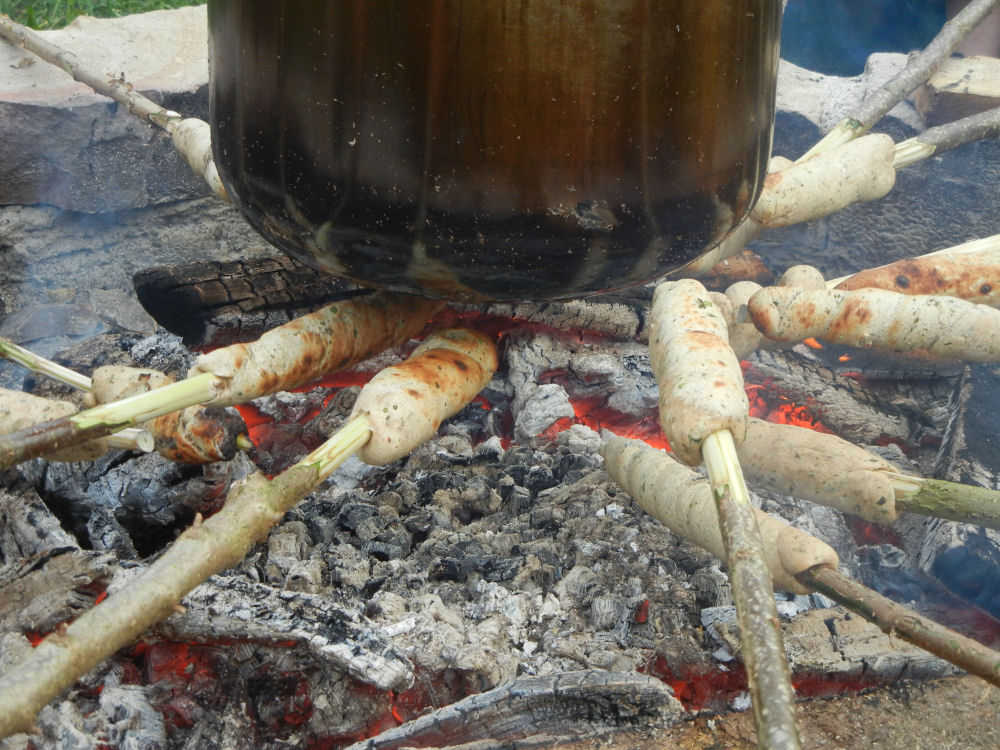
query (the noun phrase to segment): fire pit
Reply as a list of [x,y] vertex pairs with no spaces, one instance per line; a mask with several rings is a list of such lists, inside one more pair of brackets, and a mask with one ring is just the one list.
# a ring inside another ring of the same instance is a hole
[[[564,740],[582,731],[639,731],[677,719],[677,704],[633,677],[595,687],[590,674],[558,677],[583,670],[652,674],[667,683],[688,710],[746,705],[727,579],[708,554],[679,540],[641,513],[600,469],[597,429],[656,437],[654,384],[643,344],[648,289],[609,298],[531,307],[461,308],[450,314],[503,340],[504,366],[482,395],[412,457],[381,470],[353,464],[298,508],[242,566],[198,589],[156,635],[87,678],[70,701],[46,708],[38,724],[53,743],[66,732],[86,731],[117,744],[169,736],[171,744],[251,736],[261,745],[282,741],[334,746],[361,739],[437,706],[529,676],[535,681],[516,689],[541,701],[561,690],[567,699],[545,731]],[[120,585],[198,511],[210,510],[227,484],[251,469],[246,458],[207,470],[183,470],[155,458],[114,456],[90,467],[39,462],[24,468],[29,484],[12,477],[6,494],[4,563],[42,554],[30,567],[11,570],[11,591],[26,591],[5,616],[10,632],[47,633],[110,585]],[[758,414],[831,429],[859,444],[883,444],[884,455],[903,466],[996,487],[997,455],[981,425],[994,417],[966,407],[996,387],[988,367],[954,368],[895,359],[858,362],[857,353],[829,348],[754,355],[747,367]],[[835,512],[766,494],[761,504],[832,544],[855,577],[937,615],[957,610],[981,639],[995,642],[993,591],[961,573],[972,557],[980,557],[979,579],[994,574],[998,554],[992,534],[912,517],[888,529],[852,522]],[[800,695],[827,695],[913,677],[950,675],[951,667],[810,596],[781,603]],[[998,156],[995,143],[947,156],[902,178],[895,199],[767,238],[756,246],[779,271],[790,257],[819,264],[829,276],[913,253],[911,247],[868,256],[892,237],[880,221],[925,196],[952,190],[935,169],[976,175]],[[269,397],[249,413],[260,464],[273,473],[309,449],[347,414],[357,385],[394,355],[307,393]],[[109,330],[61,356],[80,370],[118,359],[182,373],[189,358],[175,338]],[[777,152],[800,153],[816,134],[788,110],[779,115]],[[918,245],[927,249],[996,230],[953,226],[949,235],[928,232]],[[592,707],[627,692],[634,699],[628,716],[604,714]],[[484,697],[477,716],[496,717],[510,693]],[[823,254],[832,239],[849,231],[851,258]],[[98,236],[100,222],[67,215],[66,226]],[[11,634],[2,653],[15,655],[25,642]],[[149,213],[122,216],[125,233]],[[31,210],[15,209],[9,221],[25,224]],[[23,245],[33,234],[17,228],[12,245]],[[26,607],[44,592],[52,595],[39,610]],[[205,280],[184,278],[190,289],[206,290]],[[985,225],[998,214],[985,198]],[[955,607],[955,593],[980,605]],[[253,314],[260,320],[281,314],[270,308]],[[218,332],[230,319],[208,316]],[[477,738],[456,734],[451,744]]]

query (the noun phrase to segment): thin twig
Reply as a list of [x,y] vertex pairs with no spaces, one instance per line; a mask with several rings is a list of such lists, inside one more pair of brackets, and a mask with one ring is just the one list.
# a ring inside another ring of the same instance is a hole
[[704,442],[703,453],[716,502],[727,555],[729,572],[757,728],[759,748],[800,748],[796,722],[794,696],[788,662],[785,654],[770,574],[765,562],[762,542],[737,456],[732,434],[726,429],[710,435]]
[[1000,4],[1000,0],[972,0],[954,17],[945,23],[942,29],[925,49],[911,58],[904,69],[869,96],[847,117],[802,156],[800,161],[806,160],[817,154],[839,146],[866,132],[908,94],[926,80],[976,26]]
[[910,512],[993,528],[1000,529],[1000,491],[937,479],[916,477],[890,472],[897,507]]
[[933,155],[963,145],[987,138],[1000,136],[1000,107],[998,107],[945,124],[927,129],[915,137],[903,141],[896,145],[893,166],[897,169],[916,163]]
[[168,413],[210,400],[220,390],[220,379],[210,374],[205,374],[111,404],[102,405],[74,414],[0,436],[0,468],[7,468],[23,461],[43,455],[52,451],[81,444]]
[[76,80],[100,94],[116,101],[134,115],[160,128],[171,135],[176,149],[188,162],[196,174],[204,179],[214,194],[224,200],[229,200],[212,158],[208,124],[195,118],[184,118],[179,113],[168,110],[152,101],[135,90],[132,84],[123,79],[95,73],[85,68],[73,53],[50,42],[32,30],[11,20],[8,16],[0,14],[0,36],[34,54],[44,61],[60,68]]
[[875,624],[887,634],[894,634],[1000,687],[1000,653],[914,612],[886,598],[828,566],[816,566],[796,576],[801,583],[823,594]]

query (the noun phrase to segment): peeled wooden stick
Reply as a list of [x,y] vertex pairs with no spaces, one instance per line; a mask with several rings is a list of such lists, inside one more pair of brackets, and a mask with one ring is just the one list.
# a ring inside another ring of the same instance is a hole
[[712,486],[733,589],[760,746],[770,748],[799,747],[790,672],[784,651],[765,550],[735,451],[735,443],[744,440],[749,406],[738,361],[728,342],[727,322],[700,282],[688,279],[660,284],[655,293],[650,316],[650,360],[660,388],[660,423],[678,458],[694,466],[704,460]]
[[800,161],[806,160],[837,147],[863,134],[905,97],[927,79],[969,33],[1000,4],[1000,0],[972,0],[962,10],[949,20],[924,50],[910,59],[904,69],[863,101],[853,112],[836,126],[804,155]]
[[767,337],[781,341],[794,341],[812,337],[857,347],[889,349],[895,351],[925,350],[936,356],[975,362],[990,362],[1000,360],[1000,310],[945,296],[929,295],[909,296],[879,289],[837,290],[808,290],[768,286],[755,294],[748,303],[748,311],[758,329]]
[[160,128],[171,135],[175,148],[188,162],[195,173],[205,180],[216,197],[229,201],[212,156],[209,124],[194,118],[183,118],[180,114],[167,110],[134,90],[131,83],[84,69],[74,54],[48,41],[32,30],[11,20],[8,16],[0,14],[0,36],[36,55],[43,60],[62,69],[77,81],[88,86],[96,92],[115,100],[134,115]]
[[918,135],[896,145],[893,166],[899,169],[955,147],[987,138],[1000,136],[1000,107],[998,107],[945,124],[929,128]]
[[[200,516],[155,562],[126,587],[114,593],[65,628],[50,635],[25,658],[0,677],[0,738],[19,731],[29,731],[39,710],[81,676],[174,611],[186,593],[208,577],[239,564],[254,544],[263,539],[285,514],[344,461],[376,436],[385,443],[387,426],[362,408],[327,442],[271,481],[258,472],[233,487],[221,511],[202,523]],[[418,361],[418,367],[399,365],[404,375],[392,381],[403,391],[392,396],[381,391],[368,405],[396,406],[411,413],[427,408],[435,421],[455,413],[473,398],[493,374],[481,365],[490,363],[490,342],[482,335],[468,330],[432,335],[408,362]],[[410,451],[429,436],[419,430],[396,436],[391,442],[401,450]],[[430,404],[426,396],[446,384],[456,389],[442,397],[436,396]],[[406,675],[401,674],[381,688],[396,689],[406,687]],[[411,396],[420,406],[407,402]]]

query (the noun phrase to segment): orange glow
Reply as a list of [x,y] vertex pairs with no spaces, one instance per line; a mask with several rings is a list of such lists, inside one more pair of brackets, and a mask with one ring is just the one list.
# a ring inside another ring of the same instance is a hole
[[823,346],[817,339],[810,337],[811,338],[804,339],[802,343],[804,343],[807,347],[818,350],[823,348]]

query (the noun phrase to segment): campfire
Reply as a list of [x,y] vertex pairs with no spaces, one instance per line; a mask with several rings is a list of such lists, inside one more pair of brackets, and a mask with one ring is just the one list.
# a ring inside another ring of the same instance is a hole
[[[618,468],[625,454],[687,473],[656,484],[711,495],[704,478],[656,451],[668,445],[697,464],[703,434],[685,448],[656,405],[665,384],[648,288],[564,304],[440,306],[413,298],[359,295],[353,286],[324,288],[337,302],[290,325],[302,342],[333,327],[336,340],[351,343],[342,326],[371,326],[376,343],[292,359],[266,336],[255,350],[247,317],[234,316],[232,301],[245,299],[251,321],[273,321],[296,301],[253,311],[247,277],[226,266],[197,264],[144,271],[137,280],[142,297],[227,302],[168,312],[191,326],[150,335],[108,330],[59,353],[60,363],[88,376],[72,384],[114,404],[130,391],[156,392],[157,372],[194,386],[191,428],[145,426],[144,419],[102,415],[105,422],[135,421],[140,431],[122,439],[154,441],[159,453],[121,452],[33,459],[8,472],[2,545],[7,602],[0,662],[8,668],[39,644],[77,637],[72,622],[95,601],[125,602],[130,609],[97,606],[111,621],[155,606],[168,616],[100,666],[72,677],[71,699],[50,703],[34,721],[47,741],[84,732],[109,743],[199,743],[212,736],[234,743],[383,747],[521,741],[550,746],[592,736],[651,737],[687,712],[717,712],[749,703],[736,595],[720,560],[728,548],[675,520]],[[996,377],[988,366],[961,362],[995,361],[995,319],[947,340],[936,333],[970,323],[968,311],[944,312],[928,336],[895,325],[876,348],[929,350],[935,357],[871,351],[872,328],[846,335],[845,317],[878,307],[877,294],[788,279],[772,285],[767,271],[746,256],[737,277],[767,288],[747,294],[724,277],[682,290],[701,309],[709,301],[740,360],[732,359],[752,433],[741,449],[778,454],[774,423],[865,448],[866,473],[852,486],[837,481],[856,468],[840,468],[813,493],[790,474],[765,476],[765,456],[738,455],[760,510],[784,521],[776,534],[812,535],[824,548],[805,567],[784,569],[776,604],[797,696],[828,696],[898,681],[956,674],[956,667],[834,605],[835,592],[814,566],[839,572],[983,643],[997,645],[1000,606],[988,581],[998,563],[995,531],[926,515],[990,524],[989,496],[958,512],[920,506],[918,475],[996,489],[996,456],[989,425]],[[382,435],[379,414],[406,411],[415,373],[445,366],[478,373],[403,446],[368,443]],[[122,599],[161,560],[196,561],[214,555],[214,574],[182,599]],[[17,437],[4,443],[19,459],[67,448],[69,434],[94,428],[72,422],[66,410],[59,439]],[[270,288],[294,289],[304,270],[288,261],[243,261],[240,272],[267,271]],[[184,440],[216,450],[204,467],[171,461]],[[885,272],[897,292],[928,274],[917,260]],[[245,543],[212,536],[228,517],[258,524]],[[49,403],[74,396],[34,375],[29,385]],[[462,332],[468,328],[499,349],[499,366]],[[223,413],[238,403],[253,448]],[[824,266],[827,277],[871,264],[863,260]],[[261,375],[286,367],[294,371],[278,390]],[[252,508],[275,488],[282,496],[260,518]],[[325,440],[342,429],[350,435],[331,458]],[[126,384],[112,365],[147,367]],[[874,146],[894,158],[893,140],[883,136]],[[204,529],[173,543],[173,537],[192,524]],[[816,451],[831,456],[839,443],[817,443]],[[803,321],[825,307],[831,313],[821,321]],[[889,489],[861,496],[883,479]],[[714,267],[723,276],[736,260]]]

